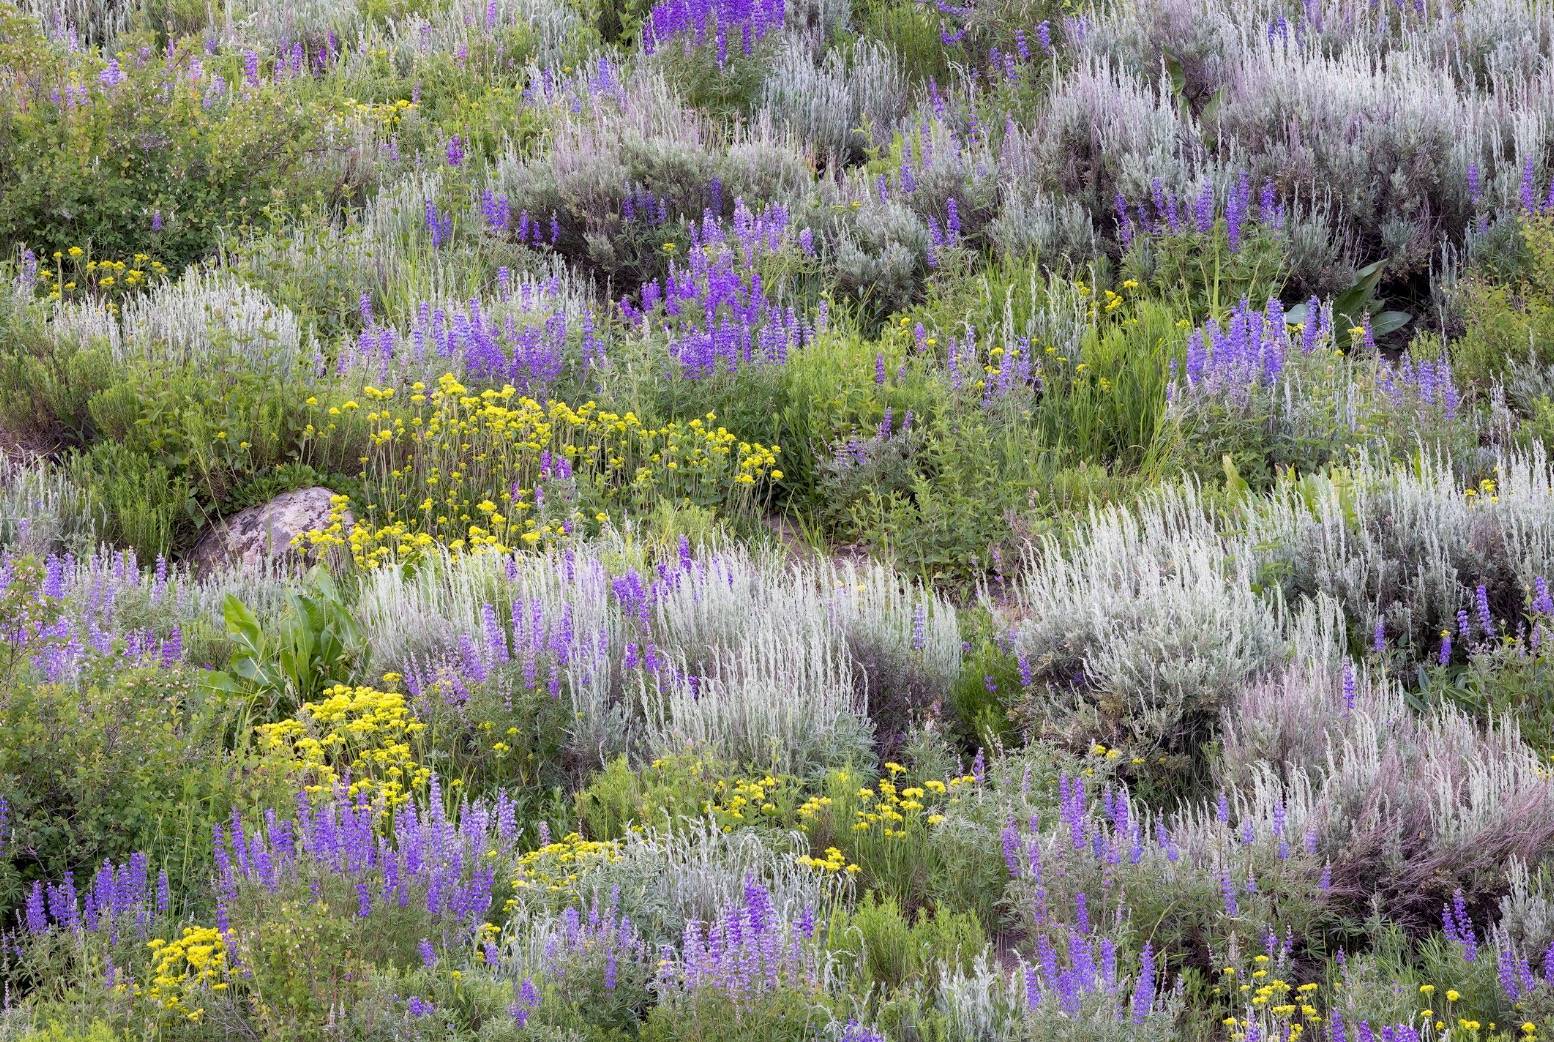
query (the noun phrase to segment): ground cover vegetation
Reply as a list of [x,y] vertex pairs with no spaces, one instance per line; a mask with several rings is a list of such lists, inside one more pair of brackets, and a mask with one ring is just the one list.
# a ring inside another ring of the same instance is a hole
[[[1554,1031],[1554,88],[1554,11],[1537,0],[277,0],[0,0],[0,1039],[561,1042],[1533,1042]],[[315,496],[315,517],[258,556],[221,554],[223,526],[294,493]]]

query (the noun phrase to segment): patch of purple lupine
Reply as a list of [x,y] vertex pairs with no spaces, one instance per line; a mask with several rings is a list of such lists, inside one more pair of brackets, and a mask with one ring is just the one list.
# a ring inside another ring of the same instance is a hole
[[1130,989],[1119,978],[1117,944],[1112,938],[1095,932],[1086,924],[1078,926],[1063,925],[1037,936],[1033,960],[1022,968],[1025,1002],[1030,1011],[1053,1007],[1069,1017],[1078,1016],[1087,1000],[1099,1000],[1115,1009],[1117,1018],[1140,1024],[1157,1008],[1157,968],[1153,948],[1147,943],[1141,953],[1137,979]]
[[652,54],[662,45],[677,42],[687,48],[704,46],[710,41],[715,45],[717,65],[721,67],[727,64],[731,41],[738,46],[741,53],[748,56],[754,48],[769,32],[782,27],[786,13],[786,0],[663,0],[651,9],[643,27],[642,47],[645,53]]
[[352,370],[374,373],[380,383],[428,380],[451,368],[469,379],[512,384],[520,393],[543,399],[558,380],[569,371],[584,375],[606,363],[605,347],[590,313],[571,319],[560,304],[560,282],[554,277],[543,282],[523,281],[516,286],[505,268],[499,275],[498,315],[476,297],[461,305],[444,306],[421,301],[407,330],[376,322],[367,314],[361,334],[341,352],[336,368],[342,373]]
[[1273,182],[1265,182],[1254,200],[1249,175],[1243,171],[1221,198],[1216,192],[1212,183],[1206,182],[1191,199],[1167,191],[1159,178],[1152,181],[1149,199],[1129,202],[1120,192],[1113,201],[1120,239],[1125,247],[1139,237],[1156,237],[1194,234],[1207,236],[1223,223],[1231,252],[1238,253],[1244,244],[1246,232],[1254,224],[1271,229],[1282,229],[1286,220],[1286,207],[1279,199]]
[[[1471,608],[1458,609],[1455,619],[1455,634],[1448,630],[1443,635],[1437,659],[1438,665],[1446,666],[1452,661],[1454,648],[1471,656],[1486,652],[1507,651],[1522,659],[1534,658],[1545,653],[1544,647],[1548,639],[1548,626],[1554,622],[1554,600],[1547,577],[1535,576],[1525,602],[1526,618],[1513,613],[1506,617],[1496,616],[1493,612],[1487,587],[1481,583],[1474,588]],[[1518,638],[1508,644],[1501,640],[1509,634]]]
[[[184,651],[181,628],[175,625],[162,631],[135,625],[127,617],[131,608],[168,602],[173,595],[167,563],[160,557],[154,569],[142,571],[133,551],[101,552],[83,560],[72,554],[50,555],[43,561],[43,577],[33,596],[39,602],[57,603],[60,611],[49,621],[26,622],[2,636],[25,654],[44,679],[52,683],[74,681],[89,661],[115,659],[123,664],[169,667],[183,661]],[[13,554],[0,552],[0,595],[19,579]]]
[[[1011,877],[1029,882],[1032,892],[1030,911],[1038,928],[1061,926],[1069,917],[1066,908],[1054,907],[1049,898],[1048,883],[1070,876],[1076,868],[1087,863],[1111,879],[1153,855],[1173,864],[1184,861],[1213,871],[1219,878],[1226,915],[1237,916],[1242,895],[1257,893],[1257,865],[1270,852],[1278,862],[1304,864],[1315,873],[1319,837],[1309,831],[1298,837],[1291,835],[1283,805],[1276,805],[1266,822],[1247,816],[1233,826],[1228,798],[1221,794],[1212,823],[1156,820],[1151,829],[1134,810],[1127,790],[1110,785],[1095,794],[1084,777],[1062,774],[1059,779],[1057,831],[1046,832],[1035,815],[1025,822],[1009,820],[1001,831],[1002,855]],[[1079,893],[1074,918],[1083,926],[1087,921],[1088,900]],[[1100,897],[1112,898],[1110,882]]]
[[682,377],[696,380],[758,364],[783,364],[791,351],[810,341],[826,324],[823,310],[812,320],[769,295],[756,262],[785,248],[794,238],[785,209],[777,204],[755,213],[736,198],[732,217],[725,222],[706,210],[700,224],[691,228],[691,246],[684,262],[674,261],[664,280],[653,280],[641,287],[636,302],[623,298],[618,304],[624,318],[646,330],[656,324],[668,332],[668,352]]
[[1378,381],[1381,389],[1396,406],[1408,404],[1436,413],[1448,421],[1456,418],[1462,397],[1455,384],[1449,361],[1444,355],[1437,361],[1425,360],[1416,362],[1405,355],[1396,367],[1384,359],[1379,362]]
[[141,938],[148,937],[152,917],[166,911],[168,906],[166,873],[159,874],[153,889],[149,876],[147,855],[137,851],[121,866],[106,860],[95,872],[89,885],[83,890],[77,887],[73,873],[67,872],[60,883],[50,885],[35,880],[26,898],[19,916],[20,926],[28,933],[39,934],[54,930],[100,934],[114,944],[126,934]]
[[531,105],[547,104],[564,108],[574,113],[582,112],[584,108],[606,100],[623,107],[628,103],[628,95],[624,85],[621,64],[601,55],[591,64],[583,66],[571,73],[549,66],[540,69],[538,75],[532,77],[523,90],[523,99]]
[[515,215],[510,199],[504,194],[497,194],[485,188],[478,199],[481,224],[487,231],[535,249],[558,246],[561,238],[560,215],[554,211],[547,218],[539,214],[532,215],[526,210],[519,210]]
[[[1283,307],[1277,300],[1270,300],[1264,309],[1258,310],[1244,300],[1234,308],[1225,324],[1212,320],[1188,336],[1185,362],[1179,374],[1174,371],[1169,393],[1174,398],[1179,395],[1224,395],[1243,398],[1251,389],[1272,384],[1283,370],[1288,355],[1295,347],[1286,324]],[[1315,322],[1308,323],[1311,332],[1303,337],[1298,349],[1310,351],[1323,335],[1322,318]],[[1322,310],[1310,306],[1311,313],[1320,316]]]
[[1535,964],[1517,951],[1507,938],[1500,936],[1495,941],[1497,978],[1502,993],[1510,1003],[1525,1002],[1536,993],[1549,994],[1549,989],[1554,989],[1554,943],[1549,946]]
[[839,1042],[886,1042],[885,1036],[876,1030],[853,1019],[847,1022],[843,1027]]
[[[547,614],[541,600],[518,599],[501,609],[490,603],[482,606],[479,626],[458,636],[448,646],[405,665],[406,687],[420,701],[439,696],[445,704],[458,705],[468,700],[471,687],[478,684],[517,685],[524,690],[544,690],[558,699],[569,682],[589,687],[601,676],[641,673],[651,682],[684,680],[694,687],[699,679],[681,672],[655,641],[655,615],[662,598],[685,582],[706,582],[727,572],[716,555],[699,561],[682,535],[677,552],[644,572],[633,568],[612,577],[597,559],[580,559],[570,549],[554,559],[555,580],[570,592],[559,611]],[[605,624],[589,630],[576,625],[572,603],[606,603],[618,625]],[[563,468],[567,463],[558,457],[555,464]]]
[[386,815],[362,793],[352,797],[343,785],[322,798],[298,793],[295,820],[281,818],[272,808],[255,822],[235,814],[227,827],[213,826],[218,905],[230,909],[250,888],[275,892],[287,885],[305,885],[316,891],[330,883],[343,884],[356,893],[356,915],[366,919],[377,907],[417,905],[427,913],[475,931],[485,919],[491,903],[496,871],[486,851],[511,848],[519,836],[515,805],[504,793],[491,800],[466,800],[450,815],[434,776],[424,806],[408,802]]
[[452,235],[453,215],[439,209],[433,200],[429,198],[424,203],[424,224],[428,232],[433,248],[440,248],[450,240]]
[[1518,197],[1522,214],[1530,216],[1539,216],[1554,213],[1554,178],[1551,178],[1546,191],[1541,191],[1536,178],[1536,173],[1533,156],[1529,156],[1523,165],[1519,187]]
[[1036,371],[1029,339],[1025,337],[1018,338],[995,355],[978,343],[976,331],[969,328],[964,337],[950,337],[945,347],[945,372],[953,389],[959,391],[976,388],[980,383],[980,405],[989,410],[999,403],[1018,398],[1022,393],[1039,389],[1042,381]]
[[718,993],[739,1005],[759,995],[787,987],[811,985],[818,979],[818,958],[813,946],[813,922],[788,922],[776,911],[769,891],[753,878],[747,881],[741,899],[709,923],[693,921],[686,925],[677,959],[666,951],[660,981],[665,989],[691,995],[705,991]]
[[650,980],[657,962],[655,954],[639,933],[629,917],[620,910],[619,890],[616,886],[606,903],[596,896],[585,910],[575,906],[568,907],[555,920],[543,946],[541,961],[544,977],[565,989],[576,982],[598,980],[606,992],[613,992],[624,983],[640,987]]

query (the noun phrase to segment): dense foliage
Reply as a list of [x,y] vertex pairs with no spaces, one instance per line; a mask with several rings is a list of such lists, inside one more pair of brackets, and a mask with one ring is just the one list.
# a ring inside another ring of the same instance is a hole
[[[407,0],[0,0],[0,1040],[429,1040],[587,1042],[1534,1042],[1554,1027],[1554,11],[1535,0]],[[294,492],[322,507],[263,556],[223,556],[221,526]]]

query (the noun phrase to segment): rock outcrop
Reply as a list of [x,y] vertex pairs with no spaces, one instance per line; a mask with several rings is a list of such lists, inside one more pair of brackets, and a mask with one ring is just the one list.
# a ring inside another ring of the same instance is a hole
[[242,510],[216,523],[202,535],[188,556],[187,563],[203,574],[236,564],[246,567],[262,565],[277,559],[303,560],[291,546],[294,535],[328,526],[333,492],[327,488],[316,486],[284,493],[264,504]]

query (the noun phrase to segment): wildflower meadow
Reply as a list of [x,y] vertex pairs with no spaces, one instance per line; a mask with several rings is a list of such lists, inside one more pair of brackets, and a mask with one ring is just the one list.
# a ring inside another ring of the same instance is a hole
[[1529,0],[0,0],[0,1042],[1542,1042],[1554,1029],[1554,6]]

